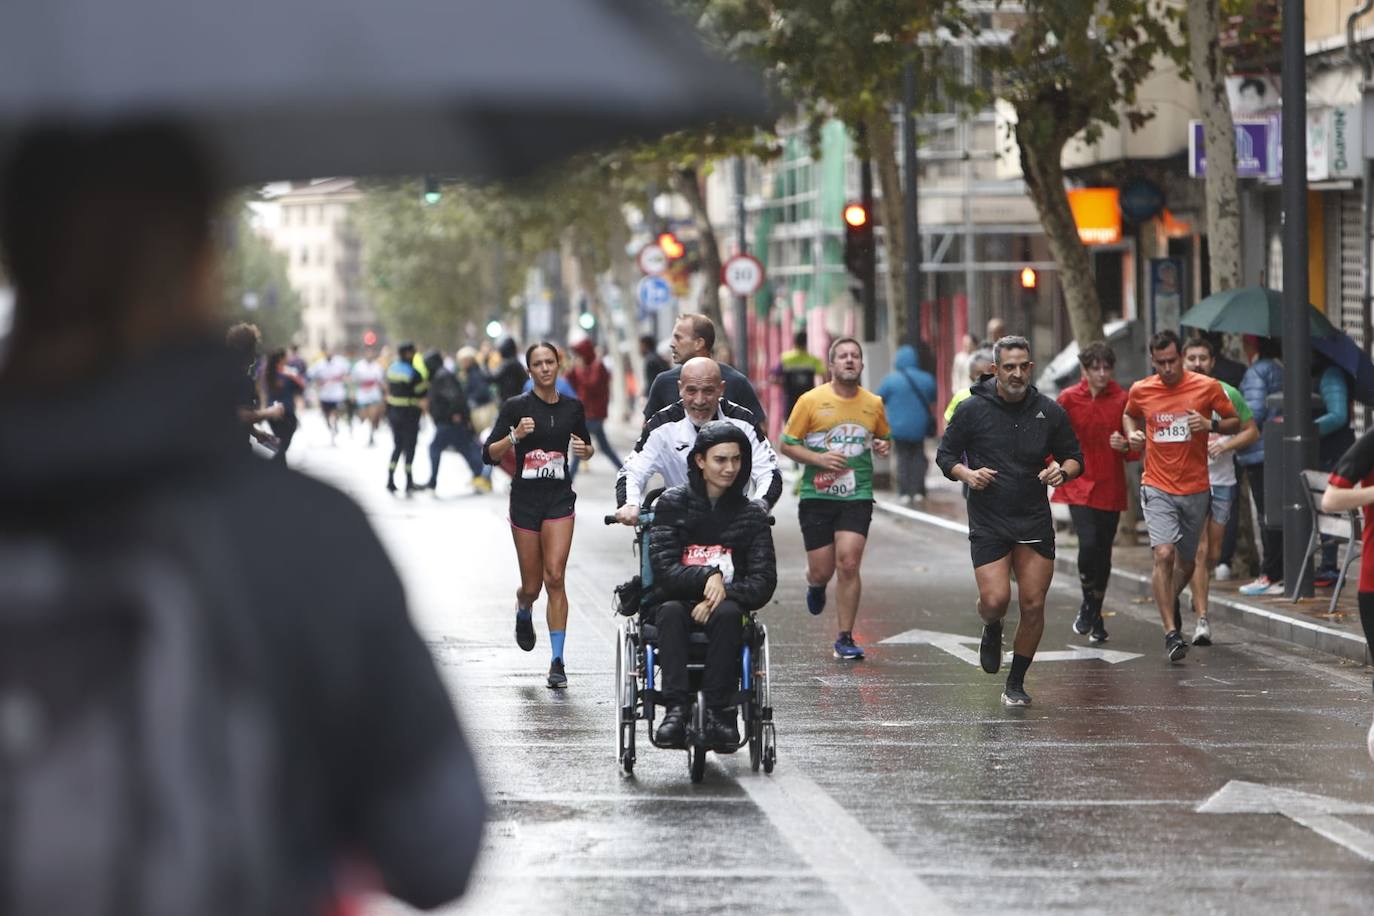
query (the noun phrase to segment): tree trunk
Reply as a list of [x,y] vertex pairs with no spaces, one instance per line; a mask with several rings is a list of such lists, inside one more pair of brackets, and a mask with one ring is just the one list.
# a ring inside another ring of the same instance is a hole
[[[698,303],[698,310],[712,320],[723,335],[724,327],[719,294],[722,266],[717,238],[710,220],[696,167],[688,166],[676,170],[673,175],[674,188],[688,201],[698,231],[700,251],[700,264],[704,282]],[[732,341],[737,351],[739,341]]]
[[1046,234],[1050,249],[1058,267],[1072,332],[1080,346],[1104,337],[1102,315],[1086,248],[1080,239],[1065,189],[1061,158],[1068,137],[1061,131],[1054,131],[1038,142],[1024,126],[1040,118],[1054,118],[1053,112],[1019,111],[1016,132],[1024,178]]
[[[619,317],[612,315],[611,322],[623,327],[628,344],[628,355],[632,372],[637,379],[640,396],[648,396],[643,386],[644,376],[643,358],[638,349],[638,331],[636,289],[639,273],[635,265],[625,252],[630,240],[630,233],[616,201],[608,225],[607,243],[610,268],[606,278],[608,284],[618,288],[619,296],[612,302],[608,302],[608,310],[618,312]],[[623,390],[625,383],[623,373],[617,372],[615,377]],[[634,405],[629,404],[629,413],[633,413]],[[630,400],[626,392],[627,405]]]
[[1219,41],[1219,0],[1187,0],[1187,31],[1190,63],[1199,98],[1207,164],[1205,191],[1211,282],[1214,291],[1241,287],[1240,246],[1240,209],[1236,168],[1235,129],[1225,85],[1225,68]]
[[885,111],[867,122],[871,157],[877,168],[881,198],[879,204],[884,229],[887,270],[885,285],[890,338],[895,341],[907,341],[905,297],[907,273],[905,259],[904,216],[904,195],[896,153],[896,133],[889,115]]

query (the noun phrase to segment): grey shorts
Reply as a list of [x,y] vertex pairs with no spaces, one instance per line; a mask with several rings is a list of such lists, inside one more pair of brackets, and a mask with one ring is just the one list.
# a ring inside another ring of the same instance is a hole
[[1167,544],[1176,544],[1181,557],[1195,557],[1203,525],[1208,518],[1211,500],[1210,491],[1185,495],[1176,495],[1148,486],[1141,487],[1140,499],[1150,541],[1152,547]]

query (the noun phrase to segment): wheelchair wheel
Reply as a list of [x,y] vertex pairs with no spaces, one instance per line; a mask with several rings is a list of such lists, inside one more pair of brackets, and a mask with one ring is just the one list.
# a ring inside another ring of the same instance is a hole
[[773,724],[771,721],[763,724],[762,730],[763,734],[762,739],[763,748],[762,755],[762,765],[765,773],[769,774],[773,772],[776,759],[776,742]]
[[762,724],[756,712],[749,717],[747,724],[748,734],[749,758],[751,771],[757,772],[761,765],[763,745]]
[[617,740],[616,754],[621,770],[627,775],[632,774],[635,761],[635,698],[636,690],[634,669],[633,642],[621,625],[616,650],[615,687],[615,707]]
[[690,778],[693,783],[703,782],[707,749],[706,750],[704,729],[705,719],[705,707],[704,698],[699,692],[692,718],[693,733],[690,737],[688,746],[689,768]]

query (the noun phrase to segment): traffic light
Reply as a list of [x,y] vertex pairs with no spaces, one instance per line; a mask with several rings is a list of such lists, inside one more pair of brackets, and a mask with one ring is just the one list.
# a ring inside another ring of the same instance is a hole
[[425,204],[431,206],[437,204],[441,200],[442,194],[438,181],[436,177],[427,175],[424,179],[424,183],[423,200]]
[[873,274],[875,262],[875,249],[873,225],[869,209],[860,202],[850,202],[843,208],[843,218],[845,235],[844,260],[847,269],[854,277],[862,282],[868,282]]
[[373,330],[369,329],[365,331],[363,338],[363,342],[365,346],[371,347],[376,345],[377,341],[377,335]]
[[1026,290],[1036,290],[1038,283],[1038,275],[1035,269],[1029,266],[1025,266],[1020,273],[1020,279],[1021,287]]
[[663,231],[657,237],[656,242],[669,260],[676,260],[684,256],[686,250],[684,245],[672,231]]

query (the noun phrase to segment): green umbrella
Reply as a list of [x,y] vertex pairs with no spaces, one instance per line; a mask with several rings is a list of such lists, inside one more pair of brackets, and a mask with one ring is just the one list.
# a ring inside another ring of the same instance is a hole
[[[1207,297],[1185,313],[1180,320],[1180,325],[1208,330],[1257,335],[1263,337],[1278,338],[1283,336],[1282,314],[1283,310],[1282,293],[1275,290],[1254,286],[1222,291]],[[1309,305],[1309,319],[1312,338],[1326,338],[1340,333],[1321,311]]]

